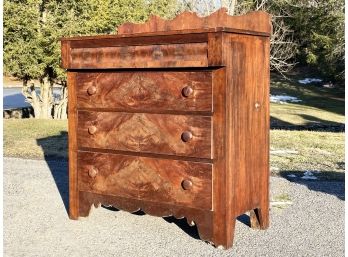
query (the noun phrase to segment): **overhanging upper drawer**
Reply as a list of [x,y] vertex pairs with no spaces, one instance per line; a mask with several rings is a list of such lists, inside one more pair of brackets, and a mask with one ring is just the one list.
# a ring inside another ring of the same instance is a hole
[[168,44],[137,45],[125,46],[82,47],[72,47],[66,41],[62,43],[62,67],[69,69],[99,69],[122,68],[143,68],[176,67],[208,67],[208,46],[207,42],[192,43]]

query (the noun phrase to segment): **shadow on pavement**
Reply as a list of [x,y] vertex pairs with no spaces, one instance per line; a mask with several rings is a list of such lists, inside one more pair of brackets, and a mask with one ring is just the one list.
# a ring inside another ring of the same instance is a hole
[[66,157],[67,155],[67,131],[61,131],[60,135],[43,138],[37,139],[37,143],[42,149],[44,153],[46,163],[48,164],[50,170],[65,207],[67,213],[68,215],[69,199],[69,190],[68,167],[68,162]]
[[321,119],[317,117],[309,115],[303,114],[299,114],[296,116],[302,117],[303,120],[305,120],[305,123],[301,125],[289,123],[289,122],[281,120],[281,119],[271,116],[270,119],[270,123],[271,129],[287,130],[294,131],[311,131],[334,132],[344,132],[345,130],[345,123],[335,122],[328,120]]
[[[178,219],[177,219],[172,216],[168,217],[163,217],[164,220],[169,223],[173,223],[176,225],[186,233],[192,237],[196,239],[199,239],[199,236],[198,231],[196,226],[191,226],[187,224],[186,218]],[[102,207],[112,211],[120,211],[120,210],[112,206],[102,206]],[[131,214],[135,215],[142,216],[147,214],[142,211],[141,210],[133,213]]]
[[3,98],[3,108],[6,109],[13,108],[26,107],[30,107],[30,104],[25,101],[25,98],[23,94],[21,93],[15,93],[17,94],[5,95]]
[[335,178],[338,180],[320,180],[320,178],[317,180],[307,180],[299,178],[300,177],[294,178],[293,178],[287,176],[291,173],[288,171],[282,171],[278,173],[282,177],[293,183],[295,183],[306,186],[309,190],[320,192],[336,196],[339,199],[344,201],[345,199],[345,192],[344,173],[340,174],[338,178]]

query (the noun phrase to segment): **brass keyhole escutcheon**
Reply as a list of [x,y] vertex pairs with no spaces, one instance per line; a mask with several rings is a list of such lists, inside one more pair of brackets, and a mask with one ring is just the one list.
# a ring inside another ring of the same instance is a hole
[[190,190],[192,188],[193,184],[191,180],[185,179],[181,182],[183,183],[181,184],[184,190]]

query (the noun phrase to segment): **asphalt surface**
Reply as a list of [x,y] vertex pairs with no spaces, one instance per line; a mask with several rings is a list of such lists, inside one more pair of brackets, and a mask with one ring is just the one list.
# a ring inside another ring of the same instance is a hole
[[344,182],[316,181],[289,181],[283,178],[271,177],[271,194],[273,199],[285,198],[292,203],[271,207],[271,224],[269,229],[265,231],[252,230],[249,226],[247,216],[242,216],[236,224],[234,246],[229,250],[221,250],[197,239],[196,227],[189,227],[184,220],[166,219],[145,215],[133,214],[101,208],[93,209],[89,217],[75,221],[69,220],[66,209],[67,199],[67,163],[58,161],[44,161],[4,158],[4,256],[36,256],[83,257],[94,256],[152,256],[269,256],[344,256]]

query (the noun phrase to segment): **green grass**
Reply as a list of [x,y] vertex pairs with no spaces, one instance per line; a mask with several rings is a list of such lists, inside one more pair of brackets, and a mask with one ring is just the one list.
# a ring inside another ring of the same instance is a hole
[[303,125],[307,126],[314,125],[339,125],[344,124],[344,92],[342,88],[324,88],[315,84],[305,85],[298,83],[298,80],[307,77],[305,74],[301,76],[297,74],[288,77],[288,81],[279,75],[272,74],[271,81],[271,95],[281,95],[283,94],[296,97],[303,101],[298,103],[289,103],[283,104],[275,103],[271,103],[271,122],[275,125]]
[[291,199],[289,195],[285,193],[284,193],[277,195],[273,197],[273,201],[285,202],[290,201],[291,201]]
[[45,157],[58,158],[67,158],[67,120],[47,120],[25,119],[4,119],[4,155],[16,157],[27,158],[41,159]]
[[[273,174],[279,174],[286,175],[290,173],[294,174],[301,175],[306,171],[310,171],[319,172],[315,174],[318,178],[344,179],[344,165],[345,161],[344,156],[344,141],[345,133],[340,133],[326,132],[306,131],[273,130],[271,132],[271,156],[270,160]],[[278,154],[279,150],[283,150],[288,151],[288,153],[282,154]]]

